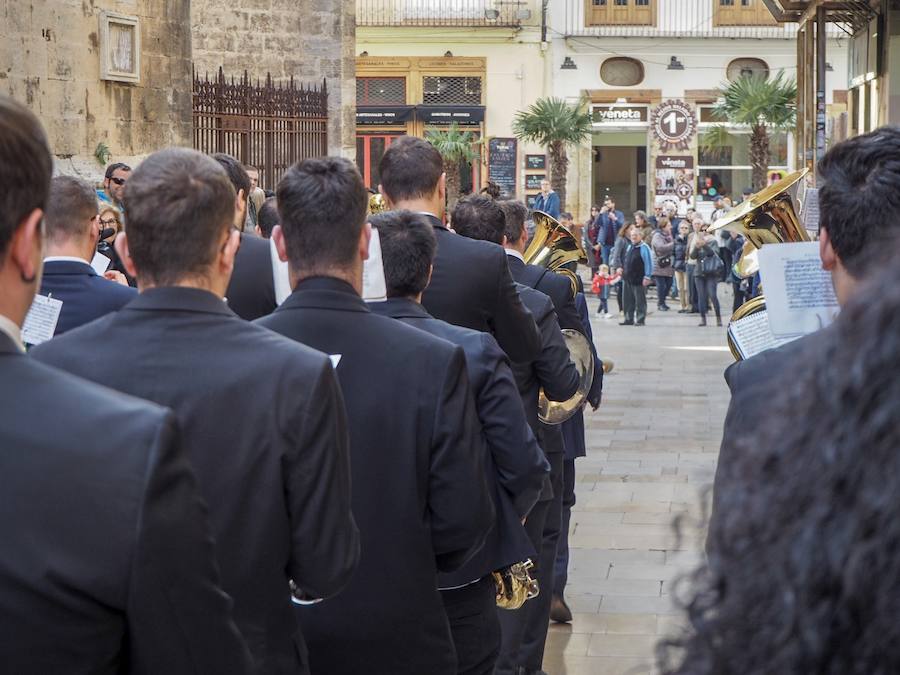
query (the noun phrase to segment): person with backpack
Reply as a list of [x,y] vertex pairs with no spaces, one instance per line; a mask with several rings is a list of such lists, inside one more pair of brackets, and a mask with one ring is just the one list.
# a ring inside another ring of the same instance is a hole
[[653,263],[650,247],[643,242],[640,229],[633,225],[628,232],[630,243],[627,247],[623,256],[624,306],[625,320],[619,325],[630,325],[641,326],[645,325],[646,313],[646,290],[650,283],[653,273]]

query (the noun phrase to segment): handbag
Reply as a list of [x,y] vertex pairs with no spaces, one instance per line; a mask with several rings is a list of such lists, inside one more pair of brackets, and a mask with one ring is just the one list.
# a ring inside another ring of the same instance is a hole
[[666,256],[658,258],[658,266],[661,268],[666,268],[672,265],[672,260],[671,256]]
[[705,256],[700,259],[698,272],[700,276],[711,276],[720,275],[724,268],[724,263],[721,258],[717,253],[710,251]]

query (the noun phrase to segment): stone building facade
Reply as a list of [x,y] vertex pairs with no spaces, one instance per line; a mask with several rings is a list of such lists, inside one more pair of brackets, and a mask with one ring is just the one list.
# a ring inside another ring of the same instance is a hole
[[[108,160],[135,163],[155,149],[171,145],[192,145],[192,68],[212,73],[223,67],[226,73],[238,77],[246,70],[252,78],[263,80],[268,72],[275,79],[320,84],[324,77],[329,90],[329,153],[354,156],[354,84],[355,0],[0,0],[0,91],[28,104],[44,123],[60,171],[96,180],[103,173],[103,164],[95,156],[108,149]],[[139,76],[132,82],[101,80],[101,61],[108,56],[101,48],[104,11],[137,18],[140,41]]]

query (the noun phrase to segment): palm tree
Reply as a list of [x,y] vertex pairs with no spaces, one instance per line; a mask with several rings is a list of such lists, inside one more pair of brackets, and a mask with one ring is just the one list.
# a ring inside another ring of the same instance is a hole
[[[791,131],[796,123],[797,86],[794,80],[786,78],[782,70],[773,78],[757,75],[743,76],[725,86],[721,100],[713,107],[713,115],[717,120],[734,125],[748,126],[750,130],[750,161],[752,168],[752,185],[755,192],[765,187],[770,156],[769,149],[771,133],[782,131]],[[724,124],[719,124],[706,131],[701,142],[705,150],[715,153],[716,149],[730,144],[728,131]]]
[[443,160],[444,171],[446,175],[447,209],[451,212],[460,196],[461,187],[460,172],[461,166],[465,164],[471,164],[479,159],[479,154],[476,148],[478,142],[473,132],[461,130],[458,124],[454,122],[445,130],[431,130],[426,133],[426,139],[437,149]]
[[553,190],[559,195],[561,208],[564,211],[566,199],[566,180],[569,161],[566,152],[566,146],[581,143],[589,137],[592,131],[592,122],[590,113],[586,109],[585,104],[571,105],[559,98],[550,97],[539,99],[526,110],[517,113],[513,122],[513,132],[519,139],[538,144],[547,148],[550,156],[550,180]]

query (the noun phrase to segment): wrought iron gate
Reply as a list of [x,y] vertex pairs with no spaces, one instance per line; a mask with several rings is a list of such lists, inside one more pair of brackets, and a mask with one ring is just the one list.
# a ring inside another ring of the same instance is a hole
[[301,159],[327,155],[327,89],[324,79],[320,88],[295,84],[293,78],[287,83],[274,83],[268,74],[264,84],[252,83],[246,71],[240,80],[227,80],[221,67],[215,79],[193,73],[193,128],[194,148],[205,153],[223,152],[232,155],[244,164],[258,167],[260,174],[260,187],[273,190],[286,169]]

